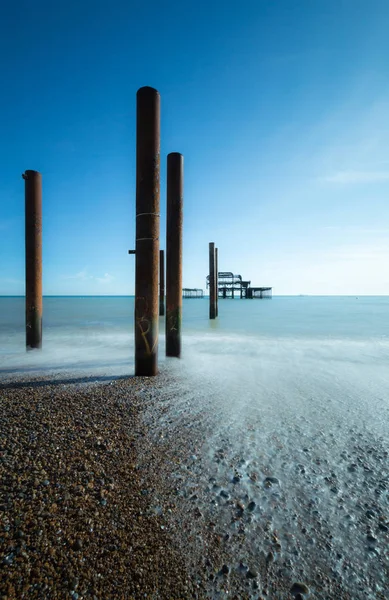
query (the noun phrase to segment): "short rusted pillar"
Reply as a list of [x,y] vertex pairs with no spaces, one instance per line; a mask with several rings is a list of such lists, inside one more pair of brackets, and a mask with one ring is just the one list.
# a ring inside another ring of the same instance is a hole
[[164,317],[165,313],[165,279],[164,250],[160,250],[160,255],[159,278],[159,315]]
[[166,243],[166,356],[181,357],[181,331],[182,309],[182,243],[183,221],[183,171],[184,157],[179,153],[170,153],[167,158],[167,218]]
[[215,316],[218,317],[218,248],[215,248]]
[[137,96],[136,165],[136,219],[135,314],[135,376],[149,376],[156,375],[158,371],[158,296],[160,201],[160,97],[158,91],[148,86],[138,89]]
[[210,242],[209,245],[209,299],[210,303],[209,310],[209,319],[215,319],[216,315],[215,289],[215,246],[214,242]]
[[25,295],[26,300],[25,304],[26,326],[26,348],[29,350],[42,347],[42,178],[39,172],[32,170],[27,170],[22,176],[25,181],[25,280],[26,284]]

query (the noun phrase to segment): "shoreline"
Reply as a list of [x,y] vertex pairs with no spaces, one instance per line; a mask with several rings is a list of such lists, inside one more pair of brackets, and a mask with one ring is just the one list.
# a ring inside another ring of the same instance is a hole
[[[213,389],[204,379],[201,391],[193,388],[194,382],[164,369],[157,378],[67,377],[59,373],[50,378],[28,378],[26,374],[0,386],[0,407],[2,506],[9,528],[0,536],[5,576],[0,584],[1,600],[17,598],[91,598],[210,599],[259,600],[305,598],[352,600],[369,598],[368,589],[375,589],[377,600],[386,598],[380,584],[388,569],[384,539],[388,537],[388,522],[377,492],[385,494],[384,459],[389,456],[384,443],[351,427],[348,439],[338,442],[340,466],[329,463],[324,452],[329,439],[335,441],[332,432],[318,436],[303,429],[308,421],[286,422],[281,434],[264,430],[249,409],[239,416],[239,429],[231,428],[234,413],[229,415],[223,395],[207,400]],[[356,579],[362,555],[368,557],[371,572]],[[296,447],[287,437],[299,429],[302,440]],[[324,500],[332,506],[333,523],[325,509]],[[377,541],[363,542],[364,531]],[[233,436],[238,432],[247,440],[242,444]],[[356,556],[350,542],[360,547]],[[299,496],[290,503],[295,489]],[[24,582],[17,582],[24,572]]]

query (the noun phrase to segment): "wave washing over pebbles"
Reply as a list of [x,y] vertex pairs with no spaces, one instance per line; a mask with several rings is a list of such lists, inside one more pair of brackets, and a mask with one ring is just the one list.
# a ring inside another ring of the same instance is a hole
[[[209,324],[202,312],[205,302],[185,306],[188,314],[182,361],[162,361],[162,375],[155,380],[119,380],[110,384],[58,383],[87,376],[89,365],[72,369],[70,349],[65,371],[58,362],[46,363],[56,374],[57,384],[2,389],[2,468],[6,478],[5,526],[2,535],[3,567],[10,590],[2,589],[4,597],[105,597],[281,599],[386,599],[389,579],[388,363],[389,346],[383,318],[387,304],[337,305],[337,311],[313,299],[300,310],[295,299],[280,306],[275,298],[272,302],[221,302],[219,322]],[[116,341],[110,348],[109,366],[101,361],[93,372],[96,380],[124,374],[131,340],[118,326]],[[7,353],[2,380],[20,380],[17,365],[20,355]],[[39,358],[29,358],[28,377],[39,379]],[[80,363],[82,343],[76,341],[72,364]],[[343,313],[337,327],[329,320],[330,311]],[[25,595],[12,595],[22,584],[26,586]],[[280,325],[271,332],[268,322],[272,319]],[[94,332],[102,347],[105,335]],[[27,530],[25,513],[34,524]],[[316,316],[316,327],[306,324]]]

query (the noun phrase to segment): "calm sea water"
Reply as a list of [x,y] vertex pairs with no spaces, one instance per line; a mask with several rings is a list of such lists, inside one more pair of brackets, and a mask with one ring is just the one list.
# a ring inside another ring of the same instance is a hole
[[[271,300],[219,300],[219,318],[213,322],[208,320],[208,299],[194,299],[184,300],[183,313],[183,343],[184,355],[194,344],[217,353],[224,350],[228,340],[234,345],[237,365],[244,357],[244,344],[258,343],[261,349],[265,343],[289,344],[293,341],[296,352],[300,344],[311,345],[316,351],[319,346],[349,345],[349,350],[353,343],[364,353],[371,352],[377,353],[377,358],[387,357],[389,338],[389,297],[275,297]],[[96,368],[121,366],[130,373],[133,366],[133,329],[134,297],[44,297],[43,335],[44,348],[42,353],[24,353],[24,297],[0,297],[0,345],[1,367],[25,368],[31,365],[38,365],[80,368],[85,363]],[[160,359],[163,360],[164,324],[160,319]]]
[[[323,579],[322,572],[341,585],[339,598],[367,599],[386,598],[389,563],[389,297],[275,297],[271,300],[219,300],[219,319],[209,322],[207,299],[183,301],[183,360],[164,359],[163,322],[161,318],[160,367],[174,373],[155,438],[157,445],[161,426],[166,439],[176,440],[179,431],[194,423],[199,429],[187,454],[192,466],[176,476],[190,497],[195,489],[204,515],[230,534],[231,545],[237,535],[237,556],[255,565],[261,554],[272,551],[287,580],[306,580],[317,599],[336,597]],[[44,299],[44,346],[41,352],[24,351],[24,298],[0,298],[0,378],[45,374],[105,377],[133,374],[134,362],[133,323],[134,297],[49,297]],[[234,509],[237,500],[244,505],[254,501],[255,509],[236,520]],[[282,551],[272,548],[272,532],[281,541]],[[214,598],[224,598],[222,590],[214,588]],[[223,488],[230,500],[223,500],[218,493]],[[274,478],[270,488],[264,485],[267,476]]]

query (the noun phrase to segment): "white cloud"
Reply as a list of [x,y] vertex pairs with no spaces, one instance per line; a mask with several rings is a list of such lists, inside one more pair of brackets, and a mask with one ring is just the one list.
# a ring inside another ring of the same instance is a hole
[[85,267],[83,270],[73,275],[63,276],[62,279],[80,280],[83,281],[90,279],[93,279],[93,276],[88,274],[87,270]]
[[389,171],[354,171],[351,170],[347,171],[339,171],[335,174],[319,178],[322,182],[345,184],[372,183],[380,182],[385,181],[389,181]]
[[105,272],[104,277],[96,277],[95,279],[100,283],[105,284],[111,282],[114,278],[113,276],[108,273],[106,273]]

